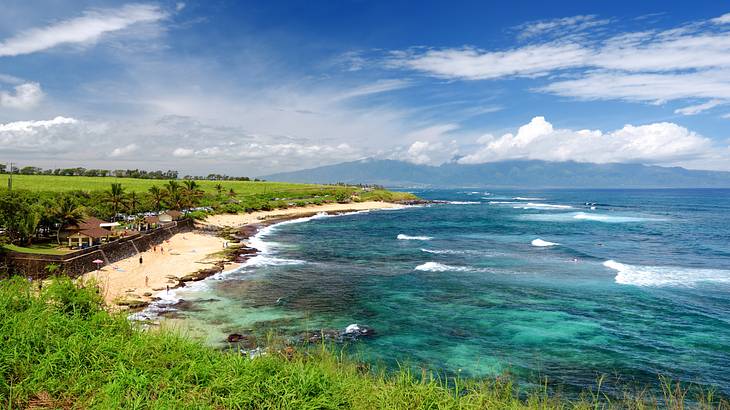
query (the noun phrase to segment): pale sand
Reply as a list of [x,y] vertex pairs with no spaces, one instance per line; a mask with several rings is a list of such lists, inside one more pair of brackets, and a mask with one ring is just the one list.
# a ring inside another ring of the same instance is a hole
[[[160,290],[164,290],[169,285],[172,289],[178,283],[177,278],[196,272],[201,269],[210,267],[222,258],[209,255],[223,250],[224,239],[208,234],[190,232],[175,235],[162,244],[157,246],[156,252],[152,249],[102,268],[98,271],[91,272],[84,275],[83,279],[96,279],[101,287],[105,300],[110,304],[116,299],[128,298],[149,301],[151,296],[144,296],[145,292],[153,294]],[[227,264],[225,270],[235,269],[236,264]],[[143,264],[138,263],[140,255],[143,259]],[[145,286],[145,277],[148,277],[148,286]]]
[[[222,256],[210,255],[223,250],[224,239],[210,234],[192,232],[174,235],[170,240],[157,247],[156,252],[151,249],[133,257],[128,258],[104,267],[99,270],[83,275],[83,279],[95,279],[101,287],[105,299],[112,307],[115,300],[132,299],[150,301],[155,293],[165,289],[169,285],[171,289],[179,282],[175,279],[213,266],[215,262],[222,260]],[[209,216],[201,225],[212,227],[239,227],[250,224],[254,224],[273,219],[288,219],[320,212],[334,212],[357,211],[404,207],[397,204],[373,201],[347,204],[328,204],[250,213],[246,214],[226,214]],[[224,271],[235,269],[239,264],[229,263],[224,266]],[[143,257],[143,263],[139,264],[139,256]],[[145,287],[145,277],[149,279]]]
[[249,213],[237,214],[224,214],[209,216],[202,224],[215,227],[239,227],[250,224],[260,223],[270,219],[291,218],[321,212],[335,212],[358,211],[380,209],[403,208],[403,205],[392,203],[372,201],[342,204],[336,203],[284,209],[279,209],[271,211],[261,211]]

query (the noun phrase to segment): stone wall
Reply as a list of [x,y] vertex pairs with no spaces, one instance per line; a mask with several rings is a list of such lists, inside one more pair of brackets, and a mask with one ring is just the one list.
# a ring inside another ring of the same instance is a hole
[[193,222],[189,220],[183,220],[170,227],[159,228],[153,231],[118,240],[111,243],[105,244],[63,255],[41,255],[17,253],[6,253],[6,258],[10,273],[38,279],[45,278],[49,275],[45,267],[51,263],[60,265],[62,273],[75,278],[98,268],[92,261],[99,259],[111,264],[136,255],[137,251],[142,252],[162,243],[177,233],[189,232],[193,230]]

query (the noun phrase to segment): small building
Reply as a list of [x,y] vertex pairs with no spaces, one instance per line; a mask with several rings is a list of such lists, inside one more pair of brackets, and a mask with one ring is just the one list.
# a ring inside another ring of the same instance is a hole
[[146,216],[140,221],[139,225],[140,231],[144,230],[148,230],[157,228],[161,223],[160,218],[157,216],[151,215],[153,216]]
[[113,234],[112,232],[100,227],[96,228],[92,228],[79,230],[72,233],[67,236],[68,246],[70,247],[77,246],[81,247],[86,246],[91,246],[103,243],[108,242]]
[[115,234],[110,230],[105,227],[111,227],[111,223],[109,223],[94,217],[88,217],[76,225],[71,225],[65,229],[65,235],[69,247],[77,246],[81,247],[86,246],[92,246],[109,241]]
[[160,214],[158,217],[160,223],[163,224],[172,223],[170,222],[176,221],[182,218],[183,214],[182,212],[174,210],[169,210]]

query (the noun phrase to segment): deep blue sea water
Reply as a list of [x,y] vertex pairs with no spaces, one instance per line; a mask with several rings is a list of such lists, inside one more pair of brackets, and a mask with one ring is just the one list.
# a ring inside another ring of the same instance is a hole
[[423,207],[316,218],[304,222],[280,224],[266,230],[254,241],[266,251],[241,270],[177,292],[177,296],[193,302],[194,309],[183,311],[185,328],[205,335],[211,344],[220,343],[228,333],[248,331],[263,335],[270,331],[289,337],[307,329],[340,328],[356,323],[374,327],[378,336],[356,343],[352,350],[362,358],[384,366],[396,367],[399,363],[470,376],[498,375],[507,372],[527,382],[546,377],[553,383],[579,389],[593,385],[602,373],[621,384],[656,385],[659,374],[716,388],[730,395],[730,190],[554,190],[538,191],[430,190],[413,192],[424,198],[452,201]]

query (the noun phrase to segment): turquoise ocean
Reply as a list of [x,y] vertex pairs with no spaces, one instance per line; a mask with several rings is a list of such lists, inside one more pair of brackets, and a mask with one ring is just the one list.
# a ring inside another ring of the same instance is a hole
[[270,333],[295,340],[305,330],[340,329],[355,323],[374,328],[376,336],[350,343],[347,348],[356,357],[387,368],[409,366],[465,376],[494,376],[508,373],[525,383],[538,383],[546,378],[550,383],[578,390],[595,385],[601,374],[607,377],[606,386],[658,386],[658,374],[715,389],[730,396],[730,190],[454,190],[412,190],[422,198],[443,201],[432,205],[295,220],[265,228],[252,241],[262,252],[241,268],[172,292],[156,309],[175,299],[187,301],[175,310],[174,324],[214,345],[223,346],[229,333],[254,333],[261,341]]

